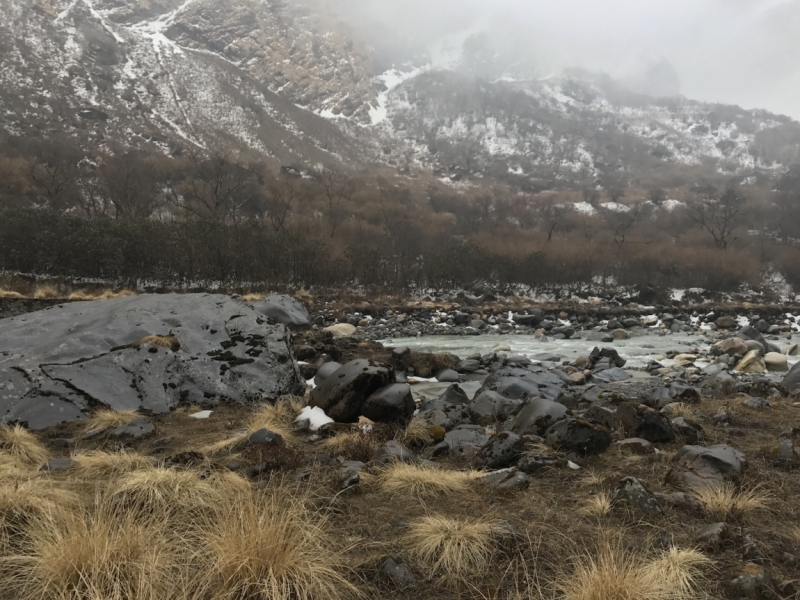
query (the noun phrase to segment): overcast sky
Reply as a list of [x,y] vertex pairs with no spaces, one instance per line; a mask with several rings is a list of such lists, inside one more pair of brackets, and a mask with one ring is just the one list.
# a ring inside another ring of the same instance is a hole
[[332,0],[347,10],[350,19],[379,45],[387,31],[396,31],[424,46],[432,44],[443,36],[469,30],[487,30],[504,43],[512,40],[520,55],[534,62],[542,72],[556,72],[565,67],[580,66],[603,71],[617,77],[627,77],[645,61],[664,57],[677,71],[681,81],[681,92],[689,98],[738,104],[748,108],[764,108],[800,119],[800,0]]

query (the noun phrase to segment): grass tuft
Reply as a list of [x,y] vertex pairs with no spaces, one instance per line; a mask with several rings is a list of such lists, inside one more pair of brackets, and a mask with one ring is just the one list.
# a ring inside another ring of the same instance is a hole
[[149,469],[153,468],[151,459],[135,452],[118,451],[112,452],[93,450],[73,455],[73,459],[78,462],[77,471],[82,477],[90,481],[102,482],[108,479],[143,469]]
[[0,287],[0,298],[9,299],[21,299],[25,297],[18,292],[12,290],[8,290]]
[[267,495],[242,494],[221,505],[205,525],[205,539],[210,565],[205,574],[206,580],[204,587],[216,591],[214,598],[261,600],[336,600],[358,596],[357,588],[348,581],[344,574],[348,571],[341,552],[336,548],[326,520],[320,515],[309,512],[300,500],[280,485],[278,489]]
[[101,409],[94,412],[90,418],[86,422],[83,428],[84,432],[99,430],[126,425],[141,415],[135,411],[129,410],[117,411],[110,409]]
[[608,515],[611,511],[613,507],[613,502],[611,496],[607,491],[590,497],[580,509],[580,514],[592,518],[600,519]]
[[201,479],[196,471],[168,468],[154,467],[138,470],[124,475],[111,488],[112,496],[116,505],[143,514],[158,514],[168,516],[191,515],[197,511],[207,509],[222,500],[216,489],[206,481]]
[[143,338],[134,344],[134,347],[140,347],[146,345],[169,349],[175,352],[180,349],[180,343],[176,337],[171,335],[150,335]]
[[11,460],[18,465],[29,467],[39,467],[49,460],[49,452],[35,435],[20,425],[11,426],[6,424],[0,424],[0,447]]
[[466,519],[452,518],[441,515],[430,515],[411,522],[403,540],[410,557],[414,559],[426,573],[429,579],[439,576],[440,583],[451,584],[477,579],[486,575],[492,566],[497,549],[497,541],[506,534],[506,529],[498,521],[482,519]]
[[764,509],[769,505],[770,495],[762,489],[757,487],[748,489],[738,489],[732,484],[728,482],[723,484],[693,489],[692,494],[697,500],[706,514],[720,521],[743,521],[752,513]]
[[339,433],[333,437],[325,440],[322,445],[328,451],[337,456],[342,456],[349,460],[354,460],[364,462],[369,462],[381,446],[381,441],[370,431],[358,430]]
[[426,466],[397,462],[392,464],[381,473],[378,477],[380,485],[383,491],[393,494],[405,494],[420,497],[433,497],[444,494],[462,494],[469,490],[471,485],[481,474],[474,471],[457,471],[433,468]]
[[266,297],[264,294],[256,293],[249,293],[242,296],[242,301],[247,302],[257,302],[262,300]]
[[46,284],[39,286],[35,289],[33,297],[36,299],[56,299],[62,297],[61,295],[55,287],[49,284]]

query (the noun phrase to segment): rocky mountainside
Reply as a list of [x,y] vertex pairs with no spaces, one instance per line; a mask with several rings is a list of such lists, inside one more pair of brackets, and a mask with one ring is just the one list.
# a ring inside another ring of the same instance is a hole
[[718,174],[756,175],[778,171],[800,159],[800,123],[765,111],[695,102],[677,96],[658,99],[629,91],[607,77],[578,72],[542,79],[491,60],[494,55],[481,37],[469,36],[450,49],[447,61],[431,52],[384,71],[388,58],[354,33],[322,0],[32,0],[0,0],[0,106],[5,130],[12,135],[43,138],[67,136],[93,152],[133,147],[172,154],[188,147],[224,146],[280,164],[389,164],[404,173],[422,169],[450,183],[463,178],[501,180],[523,185],[531,180],[637,179],[642,170],[658,165],[668,178],[695,168]]

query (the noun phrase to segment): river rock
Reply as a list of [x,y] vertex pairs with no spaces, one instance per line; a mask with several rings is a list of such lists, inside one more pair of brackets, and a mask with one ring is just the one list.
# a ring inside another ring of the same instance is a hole
[[469,402],[468,408],[477,420],[491,420],[500,422],[504,421],[518,412],[520,408],[523,404],[523,400],[506,398],[497,392],[486,390],[476,394],[473,400]]
[[115,410],[141,410],[156,414],[167,413],[181,402],[209,406],[224,399],[242,403],[289,394],[302,395],[306,386],[292,358],[288,330],[282,325],[272,325],[253,306],[222,295],[202,294],[146,295],[64,304],[41,311],[0,320],[0,413],[2,420],[25,422],[32,430],[84,418],[90,406],[104,405]]
[[727,481],[737,482],[741,477],[746,464],[745,457],[743,453],[729,445],[717,445],[706,447],[687,445],[679,450],[673,459],[675,464],[667,475],[667,481],[677,486],[689,489],[722,484]]
[[377,390],[368,397],[362,409],[362,415],[374,422],[404,424],[409,421],[415,410],[416,406],[411,392],[411,388],[408,384],[400,383],[393,383]]
[[514,314],[511,319],[517,324],[530,327],[534,326],[542,322],[544,318],[544,313],[539,309],[533,309],[530,314]]
[[361,359],[348,362],[332,374],[310,393],[310,406],[321,408],[331,418],[340,423],[355,422],[361,414],[365,402],[373,393],[394,381],[394,371],[387,367],[382,366],[365,359]]
[[639,437],[654,443],[669,442],[676,437],[668,418],[657,411],[644,405],[625,402],[618,407],[617,412],[622,427],[626,434],[632,437]]
[[339,323],[324,328],[323,331],[329,332],[336,338],[352,336],[356,332],[356,328],[354,325],[347,323]]
[[726,315],[727,316],[722,316],[716,319],[715,324],[720,328],[731,329],[737,326],[737,321],[735,317]]
[[796,363],[791,369],[787,375],[783,378],[782,384],[791,392],[795,392],[800,391],[800,363]]
[[307,309],[297,300],[287,295],[272,294],[262,301],[253,304],[257,310],[276,322],[284,325],[295,331],[307,329],[310,327],[309,316]]
[[746,341],[754,341],[758,343],[763,354],[768,352],[775,351],[780,352],[780,349],[768,343],[761,333],[755,328],[751,326],[746,326],[738,332],[737,336]]
[[340,369],[342,365],[338,362],[330,361],[332,362],[327,362],[318,368],[314,378],[314,382],[316,386],[320,385],[331,375]]
[[738,355],[742,356],[749,351],[749,347],[743,339],[737,337],[733,337],[718,341],[712,345],[711,350],[713,354],[725,354],[729,356],[733,356]]
[[599,454],[607,450],[611,443],[611,434],[603,428],[594,425],[584,420],[572,418],[567,418],[556,423],[547,430],[545,438],[549,445],[564,452],[585,455]]
[[508,398],[519,399],[526,395],[541,396],[555,401],[565,388],[567,377],[561,378],[553,372],[548,371],[538,365],[526,365],[524,366],[506,366],[492,373],[485,381],[480,391],[488,390],[495,391]]
[[514,432],[521,435],[530,434],[542,435],[549,427],[557,421],[566,417],[568,410],[565,405],[542,398],[531,398],[525,402],[511,424],[510,429]]
[[437,455],[441,454],[443,450],[453,456],[468,460],[471,460],[488,441],[490,439],[485,434],[482,427],[466,425],[460,425],[445,434],[445,438],[443,442],[434,447],[434,454]]
[[733,370],[753,374],[762,374],[767,372],[767,368],[764,360],[762,357],[762,352],[758,350],[750,350],[737,364]]
[[478,451],[472,463],[479,469],[491,469],[493,470],[505,468],[515,463],[519,458],[522,453],[524,446],[522,438],[514,433],[507,431],[503,431],[489,438],[485,445]]

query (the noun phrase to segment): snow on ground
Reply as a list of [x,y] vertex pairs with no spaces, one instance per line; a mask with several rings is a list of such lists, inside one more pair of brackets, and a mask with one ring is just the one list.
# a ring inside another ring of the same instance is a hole
[[294,421],[297,423],[308,419],[310,431],[316,431],[324,425],[334,422],[332,418],[328,417],[322,409],[318,407],[310,407],[306,406]]

